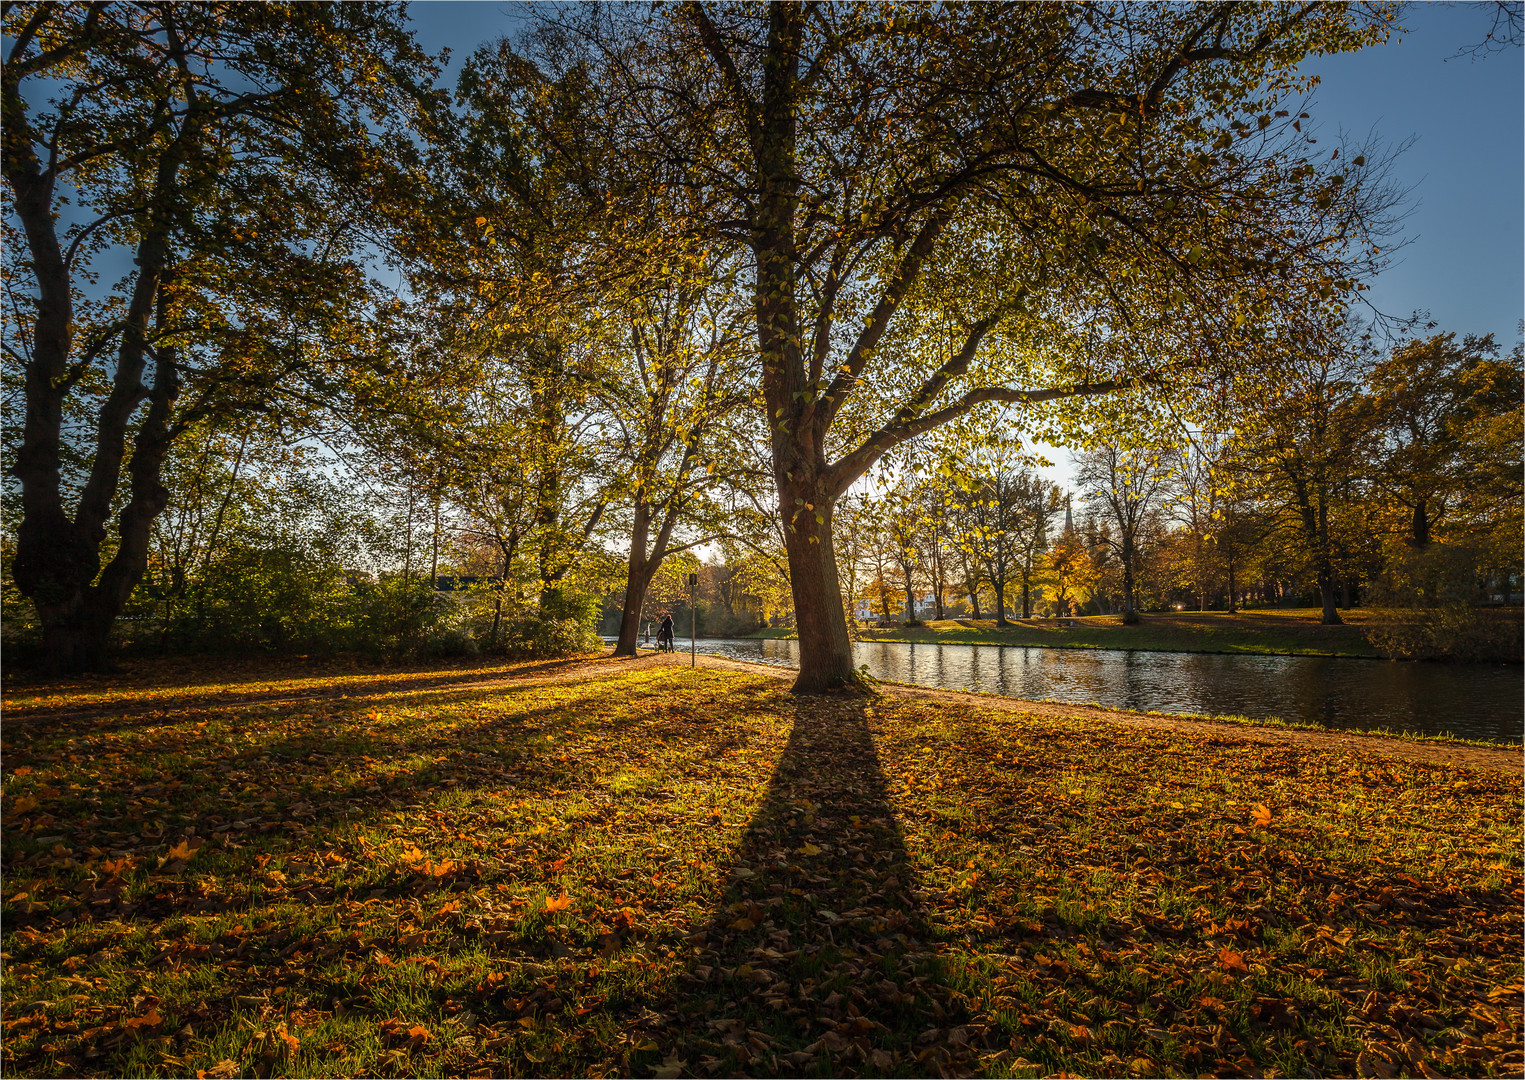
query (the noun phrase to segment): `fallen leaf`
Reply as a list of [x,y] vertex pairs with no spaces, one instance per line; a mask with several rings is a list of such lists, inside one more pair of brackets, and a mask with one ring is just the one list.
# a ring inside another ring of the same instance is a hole
[[571,906],[572,901],[564,889],[559,898],[554,898],[547,897],[545,901],[545,910],[552,913],[564,910]]
[[1219,961],[1224,970],[1229,971],[1236,970],[1248,972],[1248,968],[1242,954],[1225,947],[1219,951],[1218,956]]
[[162,1018],[158,1012],[156,1006],[151,1006],[143,1015],[122,1020],[120,1026],[128,1031],[154,1028],[159,1027],[163,1022]]
[[1269,824],[1273,816],[1270,810],[1263,804],[1257,803],[1252,807],[1253,817],[1253,824],[1257,827],[1263,827]]

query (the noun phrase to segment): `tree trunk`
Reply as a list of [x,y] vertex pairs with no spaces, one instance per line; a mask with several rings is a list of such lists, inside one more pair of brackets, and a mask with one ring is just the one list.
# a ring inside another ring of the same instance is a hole
[[1416,548],[1424,548],[1430,543],[1431,535],[1426,499],[1421,498],[1416,503],[1413,509],[1411,528],[1411,544]]
[[1139,621],[1139,616],[1136,608],[1134,592],[1134,579],[1131,554],[1123,558],[1123,624],[1128,625],[1136,625]]
[[1024,566],[1022,577],[1022,593],[1023,619],[1031,619],[1032,615],[1031,592],[1031,571],[1030,566]]
[[614,653],[615,656],[632,657],[637,655],[637,640],[640,634],[641,618],[645,597],[649,586],[650,576],[645,565],[632,558],[627,571],[627,583],[619,633]]
[[1337,609],[1337,594],[1333,574],[1326,564],[1322,564],[1316,572],[1322,607],[1321,625],[1338,625],[1343,624]]
[[799,643],[800,669],[793,688],[796,693],[816,693],[858,683],[840,593],[831,536],[832,504],[826,495],[803,485],[781,484],[781,515],[786,524],[785,539]]
[[1005,627],[1011,625],[1006,617],[1006,608],[1004,600],[1006,582],[1004,574],[997,577],[993,576],[992,583],[995,592],[996,622],[998,627]]
[[972,582],[968,592],[971,611],[971,619],[978,620],[982,618],[978,596],[978,582],[977,579]]
[[1229,557],[1226,561],[1228,580],[1228,596],[1227,609],[1230,614],[1236,613],[1236,590],[1235,569],[1233,557]]

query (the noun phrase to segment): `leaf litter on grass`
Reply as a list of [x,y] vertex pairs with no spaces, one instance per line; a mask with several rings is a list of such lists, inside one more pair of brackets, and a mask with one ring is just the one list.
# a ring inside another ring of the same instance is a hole
[[284,705],[195,706],[150,717],[94,717],[6,730],[3,804],[5,1069],[23,1075],[1165,1075],[1491,1075],[1521,1071],[1519,783],[1503,776],[1216,738],[1162,734],[907,699],[794,698],[756,675],[607,665],[561,685],[422,688]]

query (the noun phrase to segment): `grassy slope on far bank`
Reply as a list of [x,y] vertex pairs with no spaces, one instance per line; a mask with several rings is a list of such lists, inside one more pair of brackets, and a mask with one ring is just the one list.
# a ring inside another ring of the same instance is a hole
[[1519,781],[1499,774],[1017,714],[908,699],[792,698],[783,682],[749,674],[602,662],[558,684],[470,687],[346,680],[347,699],[178,706],[149,716],[9,721],[4,730],[4,1068],[8,1075],[738,1075],[1199,1075],[1507,1075],[1521,1072]]
[[[1068,620],[1017,620],[1005,629],[997,629],[994,619],[932,621],[923,627],[895,630],[866,628],[861,633],[862,640],[928,642],[1050,647],[1265,654],[1322,655],[1374,658],[1379,655],[1366,636],[1369,613],[1358,610],[1342,612],[1346,625],[1320,626],[1318,609],[1277,609],[1229,614],[1224,612],[1144,614],[1138,626],[1124,626],[1119,615],[1083,616]],[[754,637],[793,637],[793,630],[767,630]]]

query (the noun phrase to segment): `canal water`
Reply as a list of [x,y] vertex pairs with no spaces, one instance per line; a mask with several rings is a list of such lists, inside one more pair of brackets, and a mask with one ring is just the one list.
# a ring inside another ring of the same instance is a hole
[[[1519,665],[1457,665],[1336,658],[1185,653],[863,641],[854,645],[854,661],[878,679],[946,689],[967,689],[1006,696],[1149,711],[1273,718],[1355,730],[1384,728],[1404,732],[1520,741],[1525,733],[1525,675]],[[698,652],[789,667],[798,667],[797,640],[699,639]],[[688,638],[677,641],[679,654],[688,650]]]

